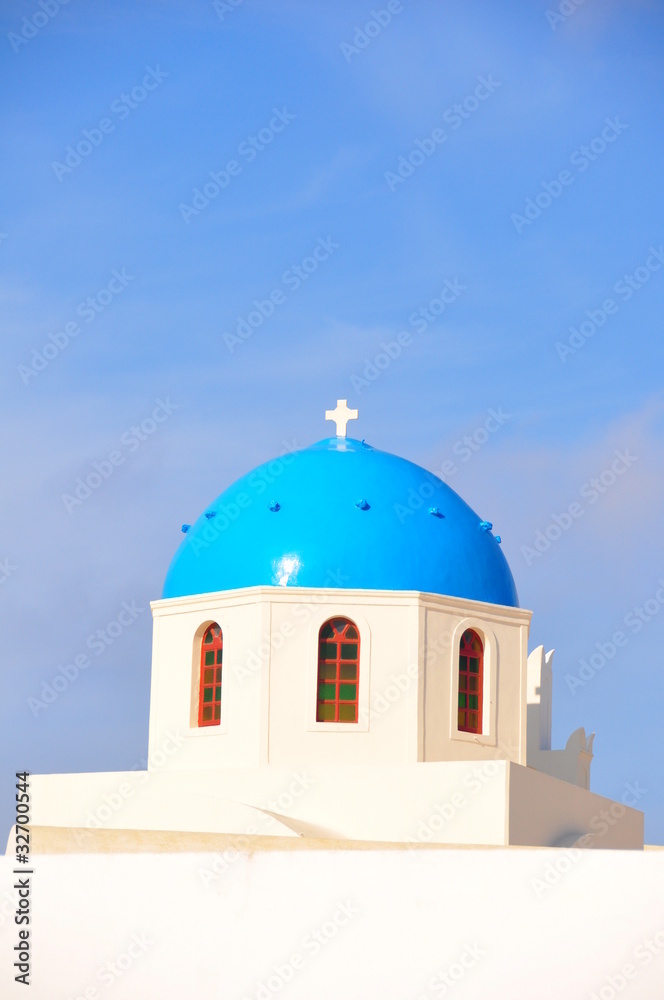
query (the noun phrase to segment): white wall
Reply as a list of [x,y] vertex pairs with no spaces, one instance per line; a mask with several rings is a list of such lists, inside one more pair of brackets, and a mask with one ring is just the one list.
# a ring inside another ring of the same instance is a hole
[[[152,606],[154,623],[149,738],[149,758],[157,754],[172,732],[186,739],[183,748],[166,766],[178,768],[211,768],[227,766],[256,766],[267,761],[267,673],[258,662],[253,683],[240,683],[233,666],[234,662],[243,662],[260,644],[260,637],[269,634],[269,604],[246,592],[239,591],[229,594],[214,594],[176,600],[154,602]],[[224,662],[222,704],[222,725],[198,728],[195,723],[200,649],[198,644],[206,626],[215,621],[221,625],[224,638]]]
[[[168,767],[200,768],[311,764],[393,764],[429,760],[508,759],[525,763],[525,676],[529,611],[416,593],[278,588],[255,588],[152,603],[155,624],[149,748],[156,750],[172,730],[185,736],[186,746]],[[359,721],[355,724],[316,724],[317,638],[321,623],[333,616],[349,617],[360,630]],[[485,723],[482,737],[457,732],[455,708],[459,640],[466,626],[479,630],[485,645]],[[218,621],[224,633],[224,673],[221,726],[198,728],[194,725],[197,688],[197,641],[209,622]]]
[[[418,606],[416,597],[364,592],[337,592],[325,595],[315,594],[294,603],[290,595],[278,593],[271,603],[272,638],[290,632],[283,644],[272,652],[270,668],[269,756],[270,764],[315,767],[321,765],[399,764],[417,760],[417,697],[420,680],[418,665]],[[321,623],[334,616],[350,617],[360,631],[359,716],[357,724],[316,722],[318,635]]]
[[[421,602],[425,615],[425,647],[426,651],[424,760],[506,759],[525,764],[526,754],[526,718],[525,714],[527,643],[531,611],[423,595]],[[458,653],[461,636],[466,629],[474,629],[481,637],[484,649],[483,733],[478,735],[461,732],[457,728]]]
[[[563,781],[508,761],[486,760],[379,765],[365,764],[199,770],[162,769],[145,772],[32,776],[32,822],[37,826],[85,827],[115,829],[171,830],[308,836],[366,841],[565,846],[585,834],[593,835],[588,846],[600,848],[641,848],[643,844],[643,814]],[[603,811],[608,810],[615,816],[600,837]]]
[[8,858],[0,861],[0,972],[3,998],[121,1000],[196,998],[200,1000],[270,1000],[277,996],[294,1000],[368,1000],[427,1000],[447,996],[468,1000],[553,1000],[618,996],[636,1000],[661,1000],[664,975],[664,852],[584,852],[516,849],[294,850],[236,849],[233,842],[213,853],[142,855],[35,856],[33,894],[33,985],[28,989],[13,983],[12,948],[16,942],[14,878]]

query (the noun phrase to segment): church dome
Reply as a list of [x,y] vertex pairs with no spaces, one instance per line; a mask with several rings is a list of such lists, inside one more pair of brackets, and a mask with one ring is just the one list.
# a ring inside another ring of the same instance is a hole
[[169,598],[262,585],[410,591],[426,592],[516,607],[519,602],[510,568],[490,527],[447,484],[420,466],[351,438],[332,437],[259,466],[223,492],[188,529],[167,573],[162,597]]

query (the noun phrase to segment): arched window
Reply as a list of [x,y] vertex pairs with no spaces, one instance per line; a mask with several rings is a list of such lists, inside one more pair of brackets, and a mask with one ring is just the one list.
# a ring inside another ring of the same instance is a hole
[[466,630],[461,637],[459,652],[458,722],[458,730],[478,734],[482,732],[483,651],[483,645],[480,637],[474,630]]
[[221,717],[222,670],[223,650],[223,636],[219,624],[214,623],[206,629],[201,642],[198,717],[198,727],[219,725]]
[[358,629],[353,622],[345,618],[333,618],[325,622],[319,632],[317,707],[316,718],[318,722],[358,722],[359,658],[360,642]]

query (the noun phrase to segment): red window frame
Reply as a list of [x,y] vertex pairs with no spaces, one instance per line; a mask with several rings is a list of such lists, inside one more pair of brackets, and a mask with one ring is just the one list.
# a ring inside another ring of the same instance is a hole
[[467,629],[462,635],[459,646],[458,724],[459,731],[477,734],[482,733],[483,691],[483,643],[478,633],[471,629]]
[[212,623],[206,630],[201,639],[199,677],[198,716],[198,726],[203,727],[220,725],[221,717],[221,703],[223,660],[223,633],[218,623]]
[[325,621],[319,630],[318,645],[318,666],[316,722],[330,722],[353,723],[358,721],[359,664],[360,650],[360,636],[358,626],[348,618],[336,617]]

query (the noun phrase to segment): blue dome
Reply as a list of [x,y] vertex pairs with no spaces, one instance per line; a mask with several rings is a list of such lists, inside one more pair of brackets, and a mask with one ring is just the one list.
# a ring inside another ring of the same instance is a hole
[[350,438],[332,437],[258,467],[225,490],[188,530],[168,569],[162,596],[168,598],[261,585],[416,591],[440,594],[515,607],[519,604],[512,574],[489,523],[483,521],[445,482],[413,463]]

